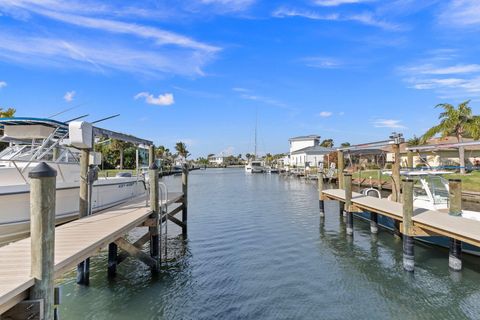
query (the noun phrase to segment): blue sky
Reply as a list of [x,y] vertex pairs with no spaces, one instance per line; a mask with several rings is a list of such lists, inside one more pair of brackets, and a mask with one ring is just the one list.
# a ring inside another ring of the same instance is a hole
[[408,137],[421,134],[436,121],[438,111],[433,108],[437,103],[456,103],[469,99],[475,112],[480,110],[480,0],[299,0],[295,1],[229,0],[104,1],[96,0],[0,0],[0,107],[16,107],[18,116],[47,117],[67,108],[75,108],[55,118],[63,121],[89,112],[91,121],[120,112],[120,117],[104,122],[102,126],[153,140],[170,148],[179,140],[185,141],[193,157],[222,152],[237,154],[253,151],[255,115],[258,111],[258,149],[264,152],[280,153],[288,150],[288,137],[306,134],[318,134],[325,138],[333,138],[337,145],[344,142],[358,143],[387,138],[391,131],[401,131]]

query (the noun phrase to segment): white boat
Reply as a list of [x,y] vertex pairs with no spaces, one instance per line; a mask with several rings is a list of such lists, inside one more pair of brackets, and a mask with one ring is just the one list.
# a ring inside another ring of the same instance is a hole
[[250,160],[246,165],[245,167],[245,171],[248,173],[261,173],[265,172],[265,169],[263,161],[259,160]]
[[[29,232],[30,204],[29,183],[28,173],[41,162],[45,162],[57,170],[56,219],[57,225],[77,218],[79,210],[79,194],[80,176],[79,151],[69,145],[69,124],[49,119],[27,118],[5,118],[0,120],[0,129],[4,129],[4,134],[0,140],[9,142],[9,146],[0,153],[0,244],[27,236]],[[91,212],[94,213],[126,201],[132,198],[145,194],[146,190],[145,178],[141,175],[134,176],[130,173],[121,173],[114,177],[101,177],[94,181],[91,196]],[[90,160],[99,159],[98,155],[93,153]]]
[[[401,176],[412,178],[414,180],[413,201],[414,208],[420,208],[438,211],[448,211],[449,191],[449,182],[441,175],[450,174],[450,172],[444,171],[424,170],[426,171],[401,171]],[[440,246],[447,248],[450,244],[447,238],[439,236],[433,236],[431,237],[416,237],[418,240]],[[462,210],[461,217],[468,219],[476,220],[480,221],[480,212],[466,210]],[[394,229],[394,224],[392,219],[379,215],[378,220],[379,224],[389,229]],[[465,243],[462,245],[464,251],[470,254],[476,255],[480,255],[480,248]],[[368,188],[361,191],[365,195],[373,195],[381,198],[378,190],[372,188]],[[371,214],[362,212],[357,214],[362,218],[369,219]],[[391,172],[385,172],[386,175],[391,175]]]

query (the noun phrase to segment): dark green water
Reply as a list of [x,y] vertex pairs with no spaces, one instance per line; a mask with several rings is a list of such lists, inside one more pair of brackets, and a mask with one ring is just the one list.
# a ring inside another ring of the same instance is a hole
[[[315,185],[274,175],[245,175],[242,169],[221,169],[194,172],[190,175],[189,204],[189,239],[185,242],[172,234],[168,246],[169,256],[174,257],[157,277],[152,277],[150,271],[139,262],[132,260],[120,264],[117,279],[108,280],[106,274],[106,255],[92,259],[91,287],[82,287],[75,284],[73,272],[64,279],[61,312],[62,319],[480,319],[480,258],[464,260],[464,270],[458,274],[448,270],[448,252],[443,249],[416,245],[416,269],[413,275],[402,271],[402,243],[384,230],[375,237],[370,234],[368,224],[355,219],[355,233],[353,241],[345,236],[344,225],[338,214],[338,204],[328,202],[326,221],[321,225],[318,213],[318,196]],[[178,188],[180,182],[177,176],[167,179],[168,184]]]

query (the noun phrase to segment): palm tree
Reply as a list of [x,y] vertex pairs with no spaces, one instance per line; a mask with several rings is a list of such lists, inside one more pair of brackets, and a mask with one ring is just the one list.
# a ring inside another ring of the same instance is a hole
[[14,117],[15,113],[16,113],[16,109],[12,108],[9,108],[5,110],[2,108],[0,108],[0,118],[9,118]]
[[110,148],[115,151],[119,151],[119,169],[121,170],[123,169],[124,157],[124,151],[129,145],[128,143],[121,140],[113,139],[112,140],[110,144]]
[[407,145],[410,146],[418,146],[424,143],[422,143],[422,138],[420,137],[418,137],[415,135],[407,141]]
[[326,139],[322,141],[320,145],[322,147],[328,148],[332,148],[334,144],[333,139]]
[[162,159],[164,157],[166,149],[165,146],[162,145],[155,148],[155,151],[156,157]]
[[185,143],[181,142],[177,142],[175,146],[175,148],[179,156],[183,157],[186,161],[187,157],[191,154],[188,151],[186,146]]
[[[480,116],[473,115],[471,108],[468,106],[470,99],[458,105],[455,109],[453,105],[445,103],[436,105],[436,109],[438,107],[443,108],[443,112],[439,114],[440,123],[437,125],[429,129],[422,137],[422,143],[424,143],[429,139],[440,133],[443,138],[453,134],[457,139],[458,142],[462,142],[464,137],[471,137],[476,140],[480,139]],[[459,149],[460,174],[465,174],[465,152],[464,147],[460,146]]]
[[345,143],[341,143],[340,147],[343,148],[349,147],[352,145],[348,142],[343,142]]

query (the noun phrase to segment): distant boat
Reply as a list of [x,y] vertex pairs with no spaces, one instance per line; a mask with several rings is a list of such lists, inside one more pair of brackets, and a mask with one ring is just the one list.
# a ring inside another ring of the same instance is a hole
[[249,159],[247,164],[245,166],[245,172],[248,173],[264,173],[265,171],[264,162],[260,160],[257,159],[257,131],[258,119],[256,114],[255,133],[255,150],[253,159]]
[[265,167],[265,172],[269,174],[278,174],[279,172],[280,171],[276,168],[270,166],[266,166],[268,167]]

